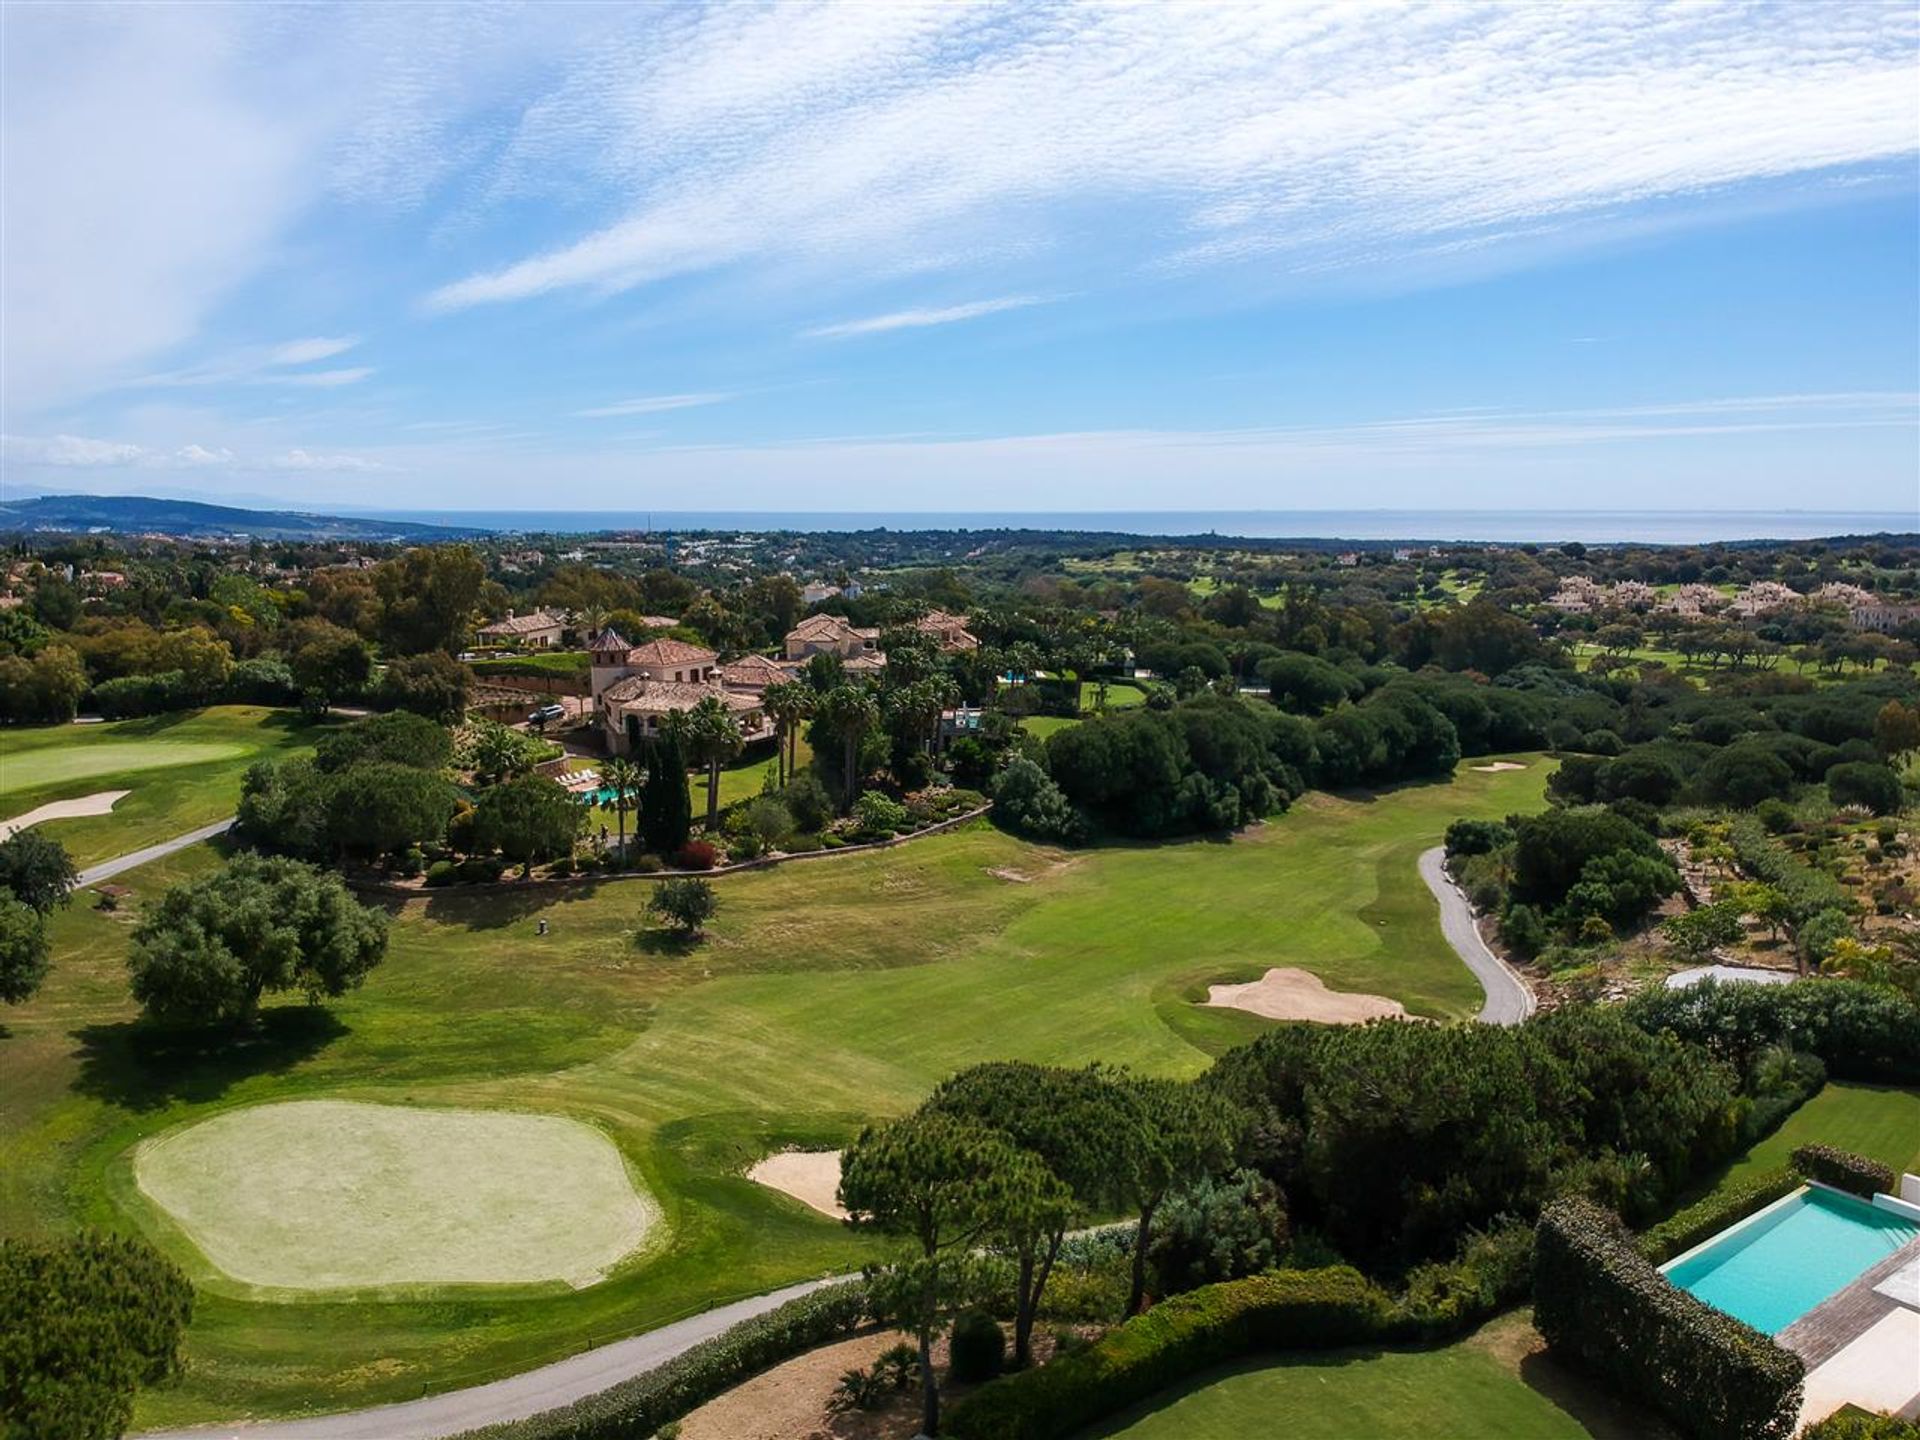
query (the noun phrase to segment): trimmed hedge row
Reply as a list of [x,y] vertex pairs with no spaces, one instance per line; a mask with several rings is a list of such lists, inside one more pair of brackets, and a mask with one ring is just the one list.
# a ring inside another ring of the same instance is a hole
[[1791,1157],[1794,1167],[1807,1178],[1868,1198],[1879,1193],[1895,1194],[1897,1177],[1891,1168],[1872,1159],[1825,1144],[1807,1144],[1794,1150]]
[[866,1282],[853,1279],[816,1289],[694,1346],[662,1366],[565,1407],[534,1416],[469,1432],[459,1440],[646,1440],[664,1426],[751,1377],[803,1351],[852,1333],[868,1320]]
[[1659,1265],[1701,1243],[1800,1187],[1801,1175],[1788,1166],[1760,1173],[1728,1191],[1714,1193],[1678,1212],[1639,1235],[1639,1250],[1652,1264]]
[[943,1430],[955,1440],[1053,1440],[1214,1365],[1260,1349],[1324,1348],[1400,1336],[1407,1326],[1388,1295],[1351,1268],[1342,1266],[1310,1271],[1279,1272],[1207,1286],[1172,1298],[1122,1325],[1091,1346],[984,1388],[954,1406]]
[[1800,1440],[1920,1440],[1920,1424],[1890,1415],[1874,1415],[1850,1406],[1803,1430]]
[[1753,1328],[1710,1307],[1668,1282],[1654,1269],[1613,1214],[1585,1199],[1571,1197],[1554,1202],[1541,1213],[1535,1249],[1535,1323],[1550,1347],[1581,1362],[1628,1397],[1662,1412],[1681,1432],[1706,1440],[1789,1440],[1797,1426],[1804,1376],[1803,1361]]

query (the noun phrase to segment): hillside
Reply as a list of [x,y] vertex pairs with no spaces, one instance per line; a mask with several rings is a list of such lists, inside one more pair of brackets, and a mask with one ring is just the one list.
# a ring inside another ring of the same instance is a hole
[[335,516],[302,512],[257,510],[154,497],[65,495],[32,497],[0,504],[0,531],[156,533],[185,538],[245,537],[278,540],[448,540],[481,533],[478,529],[441,526],[397,520]]

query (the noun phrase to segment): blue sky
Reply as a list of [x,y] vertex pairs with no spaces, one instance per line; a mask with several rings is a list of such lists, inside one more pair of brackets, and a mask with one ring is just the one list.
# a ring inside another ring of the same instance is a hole
[[1920,509],[1920,22],[1912,5],[1091,6],[5,6],[1,397],[5,488],[165,493],[342,507],[924,510],[1447,508]]

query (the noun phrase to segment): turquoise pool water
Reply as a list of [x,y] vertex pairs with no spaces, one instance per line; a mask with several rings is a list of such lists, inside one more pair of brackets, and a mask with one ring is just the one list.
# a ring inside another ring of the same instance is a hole
[[1812,1188],[1753,1223],[1728,1232],[1664,1272],[1669,1282],[1769,1335],[1779,1332],[1853,1281],[1869,1267],[1920,1235],[1920,1224],[1854,1197]]

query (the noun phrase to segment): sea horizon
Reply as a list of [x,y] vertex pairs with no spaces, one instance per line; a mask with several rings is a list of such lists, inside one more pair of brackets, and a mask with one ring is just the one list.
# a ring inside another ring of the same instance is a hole
[[328,511],[348,517],[446,525],[504,533],[567,533],[720,531],[822,533],[878,530],[1057,531],[1161,538],[1218,536],[1223,539],[1436,543],[1690,544],[1912,534],[1920,530],[1920,512],[1785,510],[1443,510],[1439,509],[1035,511],[562,510],[410,508]]

